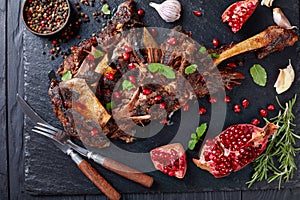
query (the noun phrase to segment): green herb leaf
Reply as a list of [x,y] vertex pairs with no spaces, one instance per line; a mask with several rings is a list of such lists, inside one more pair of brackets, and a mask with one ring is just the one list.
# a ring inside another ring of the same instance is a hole
[[193,65],[189,65],[189,66],[185,68],[185,74],[189,75],[190,74],[194,73],[197,69],[197,65],[195,64],[191,64]]
[[198,141],[196,140],[190,140],[188,144],[188,148],[191,150],[195,150],[194,149]]
[[217,58],[215,59],[219,58],[219,54],[215,53],[212,53],[207,55],[212,58]]
[[200,139],[203,135],[205,132],[207,128],[207,124],[205,123],[202,124],[198,127],[197,127],[196,131],[198,139]]
[[207,50],[206,47],[202,46],[201,47],[199,50],[200,53],[205,54]]
[[64,73],[63,73],[62,77],[62,81],[66,81],[72,78],[72,74],[71,71],[67,70],[69,71],[67,71]]
[[164,66],[164,65],[159,69],[158,74],[162,75],[169,79],[175,79],[176,77],[175,73],[173,69],[167,66]]
[[110,15],[111,13],[110,8],[109,10],[109,5],[108,4],[104,4],[102,7],[101,11],[106,15]]
[[130,90],[136,87],[135,86],[132,82],[131,82],[128,80],[124,80],[122,84],[123,91],[124,90]]
[[197,133],[192,133],[191,136],[192,139],[198,139],[198,138],[196,134]]
[[93,57],[96,59],[101,57],[105,54],[103,52],[97,49],[98,50],[95,50]]
[[110,102],[106,104],[106,108],[107,110],[111,110],[115,105],[113,101],[111,102]]
[[162,75],[169,79],[174,79],[176,77],[175,74],[174,70],[171,68],[162,64],[158,63],[152,63],[148,65],[148,68],[150,72],[155,73],[153,72],[158,72],[158,74]]
[[196,133],[192,133],[191,136],[192,140],[190,140],[188,144],[188,148],[191,150],[193,150],[198,142],[201,138],[205,132],[207,128],[207,124],[205,123],[202,124],[198,127],[196,129]]
[[252,77],[254,82],[258,85],[262,86],[266,86],[267,78],[267,74],[265,70],[262,66],[258,64],[254,64],[250,69],[250,73]]
[[152,63],[148,65],[148,67],[149,71],[153,73],[158,71],[163,65],[159,63]]

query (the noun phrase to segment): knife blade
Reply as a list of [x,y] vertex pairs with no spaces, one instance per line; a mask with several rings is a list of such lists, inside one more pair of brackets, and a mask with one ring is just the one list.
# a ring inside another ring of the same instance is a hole
[[[52,141],[56,147],[60,149],[61,151],[70,156],[77,166],[97,187],[99,189],[110,199],[113,200],[119,200],[121,197],[120,193],[103,177],[86,161],[83,159],[75,152],[73,150],[68,144],[64,144],[54,140],[52,140]],[[18,93],[16,98],[17,100],[20,104],[25,114],[35,123],[40,123],[49,124],[44,120],[36,113],[33,110],[21,96]],[[42,134],[40,130],[34,130],[34,132]]]

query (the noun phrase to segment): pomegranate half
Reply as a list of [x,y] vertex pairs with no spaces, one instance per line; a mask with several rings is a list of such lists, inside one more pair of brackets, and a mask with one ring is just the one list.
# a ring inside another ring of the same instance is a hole
[[175,144],[170,144],[159,147],[152,150],[150,152],[151,159],[156,169],[170,176],[174,176],[180,179],[184,177],[187,169],[186,155],[183,146],[179,143],[173,143]]
[[268,123],[264,128],[260,128],[255,126],[251,124],[242,124],[232,125],[222,132],[214,139],[207,139],[201,151],[200,155],[200,159],[193,159],[193,162],[199,167],[203,169],[208,171],[217,178],[225,177],[232,173],[241,169],[250,163],[263,153],[266,148],[269,136],[273,135],[277,131],[278,127],[272,123]]

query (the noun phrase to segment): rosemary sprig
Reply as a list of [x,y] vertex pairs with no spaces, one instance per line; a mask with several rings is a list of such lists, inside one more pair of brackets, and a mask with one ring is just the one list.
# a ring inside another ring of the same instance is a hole
[[300,151],[300,148],[295,147],[296,143],[296,139],[300,139],[300,136],[294,133],[294,128],[296,125],[292,122],[295,118],[293,111],[293,107],[296,101],[297,95],[295,95],[289,102],[285,104],[285,108],[279,101],[276,97],[279,106],[282,109],[276,117],[269,120],[275,123],[279,127],[278,131],[272,136],[264,153],[257,158],[254,162],[254,173],[251,179],[247,184],[249,188],[256,182],[265,179],[269,183],[273,181],[278,180],[278,188],[280,189],[281,185],[283,181],[288,182],[293,176],[294,170],[298,169],[297,168],[294,159],[297,151]]

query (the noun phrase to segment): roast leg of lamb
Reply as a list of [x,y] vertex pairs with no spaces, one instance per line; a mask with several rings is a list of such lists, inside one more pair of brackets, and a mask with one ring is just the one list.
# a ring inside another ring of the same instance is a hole
[[[131,143],[134,138],[134,125],[144,126],[152,120],[164,120],[166,116],[179,109],[190,100],[213,94],[227,87],[229,89],[236,84],[240,84],[239,80],[244,78],[243,75],[228,68],[216,68],[220,62],[230,57],[249,50],[272,51],[281,49],[281,47],[293,45],[295,37],[286,36],[284,41],[275,40],[274,34],[285,35],[293,35],[291,30],[282,30],[277,27],[271,28],[246,42],[242,42],[220,53],[220,58],[210,63],[199,55],[199,46],[191,38],[191,34],[185,31],[180,27],[176,27],[167,35],[167,39],[159,45],[145,27],[137,15],[134,2],[130,0],[121,4],[109,23],[107,28],[98,33],[96,37],[82,41],[79,45],[71,48],[71,54],[67,57],[56,72],[60,76],[69,71],[72,73],[72,79],[65,81],[52,80],[49,91],[54,113],[62,123],[67,133],[78,138],[88,145],[99,148],[107,147],[109,143],[108,138],[117,138]],[[176,79],[170,79],[158,73],[150,73],[147,67],[152,63],[158,63],[168,67],[176,74],[176,78],[181,78],[186,81],[181,82]],[[267,37],[273,35],[261,44],[244,49],[245,45],[252,44],[255,38]],[[185,69],[192,64],[198,64],[202,64],[195,73],[186,74]],[[220,84],[215,84],[212,80],[221,75]],[[129,30],[133,28],[141,28],[133,34]],[[153,112],[154,106],[165,112],[157,111]]]

